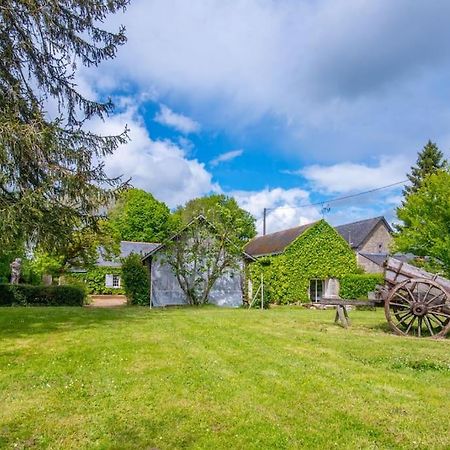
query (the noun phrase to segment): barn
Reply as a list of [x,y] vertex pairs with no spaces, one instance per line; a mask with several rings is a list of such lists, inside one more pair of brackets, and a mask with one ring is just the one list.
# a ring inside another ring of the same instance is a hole
[[[183,229],[168,241],[159,245],[144,256],[142,260],[147,267],[150,279],[150,297],[149,302],[152,307],[159,307],[190,304],[186,293],[181,286],[179,278],[176,274],[172,264],[168,262],[174,255],[175,248],[172,244],[187,236],[194,228],[202,227],[206,233],[205,238],[209,241],[220,238],[216,229],[204,216],[198,216]],[[245,262],[254,258],[244,252],[238,251],[237,265],[224,271],[222,275],[215,281],[207,297],[208,303],[224,307],[238,307],[242,305],[244,300],[245,272]],[[203,268],[192,274],[193,277],[205,277],[208,271]],[[184,250],[188,252],[193,251],[188,247]]]

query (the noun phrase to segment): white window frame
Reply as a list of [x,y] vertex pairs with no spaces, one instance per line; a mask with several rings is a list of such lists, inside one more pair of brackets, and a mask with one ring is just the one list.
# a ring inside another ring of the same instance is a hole
[[112,288],[117,289],[119,289],[121,286],[121,279],[120,275],[116,274],[113,274],[112,277]]
[[[312,303],[317,303],[322,299],[324,295],[325,285],[325,280],[316,278],[312,279],[310,279],[308,292],[309,298]],[[322,288],[320,297],[318,297],[318,291],[317,286],[318,288],[318,282],[321,282]],[[314,284],[314,298],[311,298],[311,286],[313,282]]]

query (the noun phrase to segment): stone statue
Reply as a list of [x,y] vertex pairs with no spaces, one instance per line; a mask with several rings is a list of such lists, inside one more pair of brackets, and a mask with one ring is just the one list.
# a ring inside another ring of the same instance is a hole
[[11,281],[10,279],[11,284],[19,284],[19,282],[21,271],[21,260],[20,258],[16,258],[10,265],[11,271]]

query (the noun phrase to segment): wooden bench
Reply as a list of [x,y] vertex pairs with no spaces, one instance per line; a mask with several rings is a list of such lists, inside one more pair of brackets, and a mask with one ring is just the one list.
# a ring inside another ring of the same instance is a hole
[[340,323],[344,328],[348,328],[351,324],[347,308],[349,306],[375,306],[375,301],[367,300],[369,301],[363,301],[340,299],[331,299],[323,298],[319,300],[319,304],[327,306],[335,306],[336,308],[335,323]]

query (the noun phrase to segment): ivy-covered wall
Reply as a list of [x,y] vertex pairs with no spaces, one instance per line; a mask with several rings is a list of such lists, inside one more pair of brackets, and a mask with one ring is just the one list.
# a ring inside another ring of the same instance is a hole
[[67,277],[83,282],[86,286],[88,294],[111,294],[124,295],[124,291],[123,287],[119,288],[113,288],[105,286],[105,276],[108,274],[121,276],[122,271],[121,268],[113,267],[97,267],[89,269],[86,273],[72,273]]
[[260,258],[257,262],[250,263],[249,268],[250,275],[256,286],[262,271],[264,275],[265,294],[271,303],[285,304],[295,302],[309,302],[308,293],[310,280],[315,278],[319,279],[336,278],[340,279],[346,275],[358,272],[355,255],[345,240],[326,221],[322,220],[309,228],[285,249],[283,254]]

